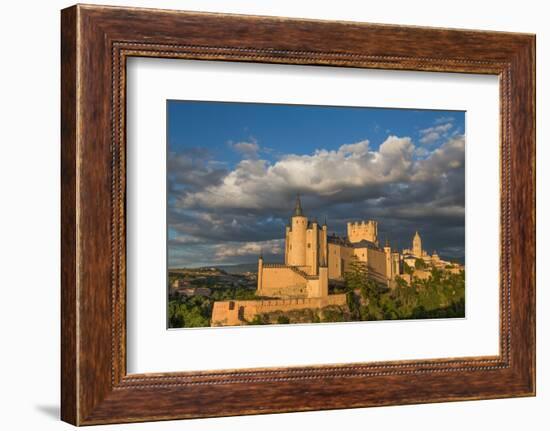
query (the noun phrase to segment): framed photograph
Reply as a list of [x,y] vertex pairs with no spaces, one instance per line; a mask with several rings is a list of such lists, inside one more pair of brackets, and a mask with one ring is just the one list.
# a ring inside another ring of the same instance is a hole
[[535,395],[535,35],[80,5],[62,10],[62,347],[62,420],[82,425],[528,396]]
[[[457,111],[264,104],[234,102],[167,101],[167,209],[169,293],[168,327],[172,329],[198,327],[422,319],[429,318],[465,318],[465,112]],[[441,251],[426,251],[426,243]],[[307,209],[323,214],[312,218]],[[215,117],[215,130],[209,126]]]

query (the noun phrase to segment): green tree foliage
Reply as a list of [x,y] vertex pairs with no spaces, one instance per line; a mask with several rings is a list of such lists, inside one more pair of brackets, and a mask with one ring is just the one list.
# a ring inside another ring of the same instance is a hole
[[184,295],[171,294],[169,298],[168,311],[169,328],[198,327],[208,327],[211,323],[211,314],[214,301],[237,300],[245,300],[256,299],[255,290],[245,288],[241,286],[225,287],[218,287],[207,279],[201,281],[205,284],[198,284],[197,287],[206,287],[210,286],[211,290],[210,296],[201,296],[197,295],[188,297]]
[[268,315],[266,314],[257,314],[259,315],[255,315],[253,319],[249,322],[247,323],[250,325],[264,325],[269,324],[271,323]]
[[209,304],[200,301],[200,298],[196,297],[193,301],[185,302],[181,302],[177,300],[173,300],[169,302],[168,312],[169,318],[169,327],[175,328],[184,327],[199,327],[210,326],[210,320],[211,308]]
[[327,306],[321,310],[321,316],[320,318],[321,322],[343,322],[350,321],[350,317],[348,313],[342,307],[334,306]]
[[406,262],[403,262],[403,269],[404,273],[408,274],[412,276],[412,275],[414,272],[414,268],[410,267]]
[[357,290],[359,290],[366,285],[368,277],[368,271],[365,263],[358,260],[356,256],[353,256],[350,263],[346,268],[344,274],[344,278],[347,292],[351,292]]
[[[368,271],[354,260],[345,275],[348,307],[353,320],[382,320],[463,317],[465,308],[465,275],[463,270],[460,274],[454,274],[440,269],[432,268],[430,277],[425,280],[414,279],[411,285],[407,284],[404,279],[397,277],[395,281],[395,287],[391,289],[380,285],[368,277]],[[426,265],[423,261],[419,265]]]
[[415,268],[418,269],[424,269],[426,268],[426,264],[424,260],[420,258],[417,258],[415,261]]
[[284,315],[280,315],[279,317],[278,315],[277,322],[279,324],[288,324],[290,323],[290,319],[286,316]]
[[[414,278],[409,286],[403,278],[397,277],[392,288],[377,283],[369,277],[368,267],[356,258],[346,268],[343,282],[331,290],[331,294],[345,293],[347,305],[341,306],[331,306],[320,309],[304,309],[266,313],[254,317],[248,324],[253,325],[300,323],[335,322],[377,320],[411,319],[465,317],[465,273],[454,274],[447,270],[432,268],[428,279],[422,280]],[[169,327],[173,328],[209,326],[214,301],[262,299],[255,295],[255,290],[238,285],[215,285],[207,278],[202,278],[203,284],[198,286],[211,288],[210,296],[188,296],[172,293],[169,298],[168,311]],[[405,267],[405,272],[414,272],[413,268]],[[182,276],[176,273],[173,278]]]
[[379,320],[383,318],[383,311],[381,305],[381,295],[382,289],[375,281],[369,278],[366,263],[358,260],[354,255],[344,275],[347,289],[347,301],[350,312],[354,320]]

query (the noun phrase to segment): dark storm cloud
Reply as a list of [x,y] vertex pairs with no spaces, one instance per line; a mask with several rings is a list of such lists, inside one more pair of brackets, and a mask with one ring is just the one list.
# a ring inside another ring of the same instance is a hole
[[243,214],[238,211],[215,212],[204,210],[189,212],[176,208],[169,208],[168,217],[168,224],[170,228],[185,236],[187,242],[214,243],[221,241],[256,241],[267,240],[279,237],[284,229],[286,219],[259,214]]
[[169,191],[177,194],[179,191],[183,190],[187,193],[200,190],[206,187],[218,185],[228,173],[228,171],[224,164],[211,159],[211,155],[206,149],[198,148],[191,148],[178,153],[169,153],[167,166]]
[[[275,162],[258,159],[259,143],[238,149],[246,158],[231,169],[211,159],[208,152],[196,149],[169,155],[169,197],[168,224],[172,234],[169,243],[171,265],[193,262],[193,249],[209,262],[250,262],[261,252],[273,257],[281,256],[285,225],[291,213],[296,193],[300,193],[306,215],[321,222],[327,217],[330,232],[345,234],[346,223],[353,220],[374,219],[378,221],[380,239],[388,238],[394,247],[408,247],[415,230],[420,231],[426,250],[436,250],[443,256],[461,259],[464,254],[464,135],[453,135],[441,145],[420,158],[412,138],[391,136],[376,150],[370,149],[368,140],[341,146],[336,150],[320,150],[308,155],[285,155]],[[440,127],[431,131],[426,129],[424,134],[449,131]]]

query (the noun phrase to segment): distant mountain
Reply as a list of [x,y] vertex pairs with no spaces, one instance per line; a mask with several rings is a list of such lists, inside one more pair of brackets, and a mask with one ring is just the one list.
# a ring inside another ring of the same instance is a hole
[[258,262],[254,263],[246,263],[230,265],[215,265],[214,267],[224,271],[230,274],[237,274],[241,273],[250,272],[256,273],[258,269]]
[[204,271],[206,272],[218,270],[230,274],[240,274],[248,272],[257,273],[258,263],[240,263],[242,264],[222,265],[211,265],[199,267],[172,267],[167,270],[172,273],[177,273],[189,271]]

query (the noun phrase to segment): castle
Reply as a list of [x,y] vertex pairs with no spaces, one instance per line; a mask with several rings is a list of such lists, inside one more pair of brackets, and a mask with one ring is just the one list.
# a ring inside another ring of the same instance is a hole
[[315,220],[310,220],[304,215],[299,196],[297,197],[293,214],[285,230],[285,255],[284,264],[266,264],[260,256],[258,264],[258,283],[257,294],[263,296],[285,298],[314,298],[327,296],[329,280],[343,280],[344,275],[354,261],[364,262],[370,278],[389,286],[396,276],[400,274],[400,254],[392,250],[387,243],[383,248],[379,246],[377,221],[348,222],[347,227],[347,237],[343,238],[335,235],[328,235],[326,221],[322,226]]
[[[413,236],[412,249],[405,249],[402,254],[391,248],[387,242],[382,248],[379,244],[377,222],[372,220],[347,223],[347,237],[328,235],[326,220],[321,226],[315,219],[309,220],[304,214],[299,196],[297,196],[293,213],[285,230],[285,243],[284,264],[265,263],[261,255],[258,260],[257,287],[256,295],[270,299],[238,301],[219,301],[214,303],[211,322],[212,326],[239,325],[251,320],[256,314],[310,308],[321,308],[331,305],[346,306],[346,294],[329,294],[329,280],[343,281],[345,273],[357,262],[363,263],[368,277],[377,282],[390,288],[397,287],[396,278],[399,277],[407,283],[411,283],[412,275],[404,271],[404,263],[414,269],[417,259],[422,259],[425,263],[435,267],[440,267],[451,264],[440,259],[435,252],[431,256],[422,249],[422,241],[418,232]],[[419,270],[414,273],[420,278],[427,278],[431,272]]]

